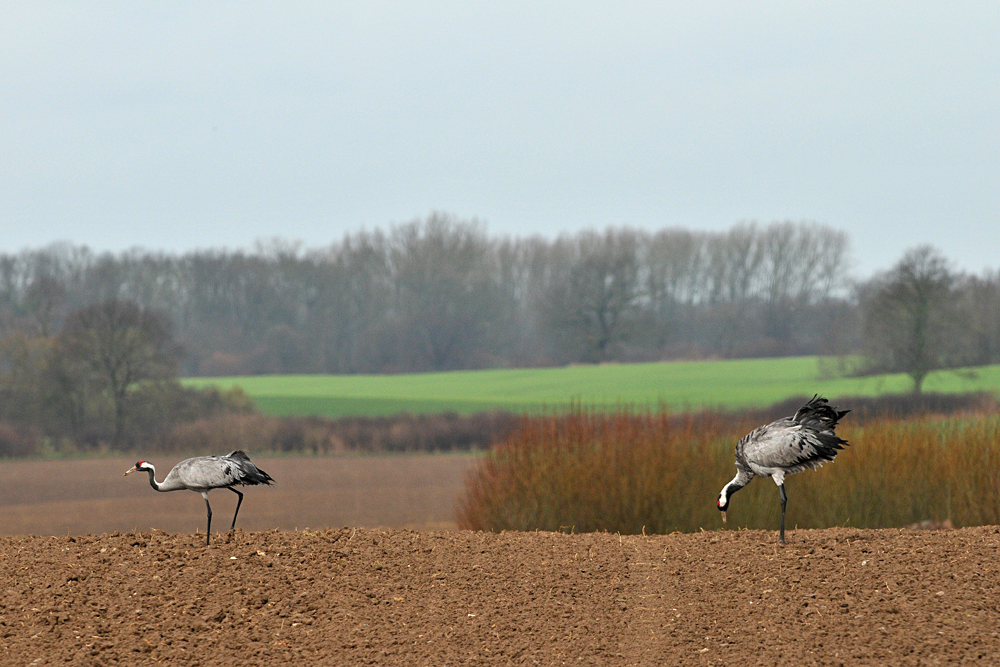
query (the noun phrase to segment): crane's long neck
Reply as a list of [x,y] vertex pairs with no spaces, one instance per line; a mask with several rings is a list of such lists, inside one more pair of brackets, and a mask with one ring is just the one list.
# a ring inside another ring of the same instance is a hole
[[144,468],[147,473],[149,477],[149,481],[152,488],[157,491],[166,491],[161,486],[155,479],[155,469],[151,464],[147,464],[147,467]]
[[752,472],[747,472],[743,470],[739,470],[736,476],[725,486],[720,494],[720,497],[727,500],[731,495],[745,486],[753,479],[754,475]]

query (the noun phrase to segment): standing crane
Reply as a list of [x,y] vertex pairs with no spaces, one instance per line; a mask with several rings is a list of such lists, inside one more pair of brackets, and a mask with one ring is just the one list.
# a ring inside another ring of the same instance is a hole
[[780,542],[785,544],[785,512],[787,497],[784,486],[784,479],[786,475],[820,467],[824,462],[833,461],[840,449],[849,443],[834,434],[838,422],[849,410],[839,411],[828,403],[827,399],[814,395],[794,416],[779,419],[750,432],[737,443],[735,453],[736,476],[721,490],[717,503],[724,523],[731,495],[748,484],[755,475],[771,477],[779,490],[782,513],[780,529]]
[[244,494],[235,489],[234,485],[247,485],[270,484],[273,480],[268,474],[255,466],[245,452],[237,450],[223,456],[207,456],[190,458],[176,464],[161,484],[155,480],[155,467],[147,461],[141,460],[124,473],[124,477],[136,471],[148,471],[150,484],[154,490],[162,492],[186,489],[200,493],[205,500],[207,508],[206,546],[210,543],[212,512],[207,493],[214,488],[226,488],[237,494],[238,500],[230,530],[234,530],[236,520]]

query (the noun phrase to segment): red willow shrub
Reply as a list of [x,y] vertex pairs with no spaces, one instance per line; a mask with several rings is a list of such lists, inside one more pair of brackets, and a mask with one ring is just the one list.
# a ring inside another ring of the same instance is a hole
[[522,419],[520,427],[489,452],[468,480],[466,496],[460,502],[458,517],[460,527],[484,530],[536,530],[647,532],[661,533],[712,525],[720,519],[714,506],[700,502],[706,488],[722,488],[725,452],[719,443],[731,441],[736,432],[734,422],[711,412],[694,415],[636,414],[623,409],[611,414],[578,409],[566,415]]
[[[723,527],[714,504],[721,486],[735,474],[733,451],[737,440],[760,422],[732,414],[706,413],[695,415],[637,414],[622,410],[610,415],[579,410],[567,415],[524,419],[520,427],[489,452],[470,475],[457,514],[460,527],[484,530],[558,530],[666,533]],[[957,417],[925,416],[902,419],[851,420],[849,414],[837,431],[851,443],[832,464],[787,478],[789,527],[902,527],[927,519],[950,519],[954,525],[1000,524],[1000,419],[994,411]],[[777,489],[768,478],[753,481],[731,500],[729,526],[776,530],[780,514]],[[851,407],[846,401],[836,401],[843,408]]]

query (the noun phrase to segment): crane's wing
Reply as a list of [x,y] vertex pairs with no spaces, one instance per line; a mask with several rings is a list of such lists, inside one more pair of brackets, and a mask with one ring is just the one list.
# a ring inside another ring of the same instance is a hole
[[265,484],[270,485],[273,480],[267,473],[261,470],[252,462],[247,454],[241,450],[236,450],[221,458],[232,464],[235,470],[234,472],[240,484],[245,485],[250,485]]

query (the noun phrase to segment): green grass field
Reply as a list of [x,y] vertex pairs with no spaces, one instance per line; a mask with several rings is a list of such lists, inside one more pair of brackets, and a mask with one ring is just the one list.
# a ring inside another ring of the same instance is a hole
[[[672,409],[711,407],[735,408],[769,405],[795,395],[862,396],[909,392],[912,385],[907,375],[895,375],[860,378],[833,377],[820,369],[824,365],[817,356],[773,359],[590,365],[540,369],[512,369],[390,375],[299,375],[199,378],[183,380],[189,386],[242,387],[264,413],[276,415],[317,415],[331,417],[453,411],[463,414],[499,409],[521,412],[541,411],[578,403],[587,406],[665,406]],[[961,372],[937,372],[927,378],[924,389],[928,392],[1000,391],[1000,364]]]

